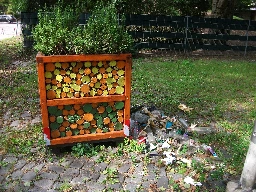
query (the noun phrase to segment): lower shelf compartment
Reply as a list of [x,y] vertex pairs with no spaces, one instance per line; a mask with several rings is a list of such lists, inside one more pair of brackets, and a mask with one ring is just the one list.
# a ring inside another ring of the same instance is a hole
[[124,132],[126,130],[122,130],[120,131],[114,131],[105,133],[101,133],[89,134],[73,136],[65,137],[61,138],[51,139],[48,138],[46,133],[44,133],[45,141],[46,141],[46,145],[56,145],[67,144],[83,142],[92,141],[108,140],[111,139],[125,138],[126,136]]

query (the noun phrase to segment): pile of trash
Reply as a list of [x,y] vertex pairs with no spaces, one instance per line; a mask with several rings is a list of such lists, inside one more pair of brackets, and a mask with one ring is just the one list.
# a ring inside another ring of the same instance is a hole
[[[198,134],[208,134],[217,131],[216,127],[212,126],[206,127],[199,127],[195,124],[189,124],[183,116],[179,115],[171,117],[165,115],[160,111],[153,107],[149,108],[142,106],[138,106],[131,109],[131,124],[130,135],[132,139],[138,140],[138,143],[145,143],[148,148],[149,153],[151,157],[156,156],[161,156],[163,164],[168,165],[172,164],[178,161],[180,161],[187,164],[188,167],[192,167],[191,166],[192,161],[190,157],[198,150],[202,150],[206,153],[213,158],[218,159],[218,157],[212,147],[206,144],[201,144],[192,138],[193,133],[195,132]],[[189,112],[193,109],[181,103],[178,107],[184,115],[184,112]],[[186,178],[187,182],[194,185],[201,185],[201,183],[195,182],[190,178]],[[184,153],[184,148],[186,148],[186,152]]]

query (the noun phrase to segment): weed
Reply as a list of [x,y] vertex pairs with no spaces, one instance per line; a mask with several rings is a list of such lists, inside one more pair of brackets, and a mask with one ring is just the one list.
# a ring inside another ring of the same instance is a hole
[[94,146],[93,144],[85,143],[78,143],[72,147],[72,154],[77,157],[80,157],[86,155],[87,157],[91,157],[98,154],[103,148],[102,147],[98,145]]
[[118,173],[117,169],[113,168],[108,168],[104,170],[103,173],[105,176],[106,174],[106,177],[103,181],[104,184],[108,183],[110,184],[114,184],[119,182],[118,178],[117,180]]
[[0,161],[0,167],[6,167],[8,164],[8,162],[2,161]]
[[119,144],[119,150],[121,150],[125,153],[129,153],[133,152],[140,153],[144,152],[144,151],[146,147],[146,145],[144,144],[139,144],[138,141],[134,140],[131,140],[127,138],[125,138],[124,141],[124,143]]
[[62,184],[61,185],[59,188],[60,191],[64,192],[68,192],[72,190],[72,185],[68,182],[66,181]]
[[186,154],[188,150],[188,148],[187,144],[184,144],[182,147],[182,149],[180,151],[181,154]]

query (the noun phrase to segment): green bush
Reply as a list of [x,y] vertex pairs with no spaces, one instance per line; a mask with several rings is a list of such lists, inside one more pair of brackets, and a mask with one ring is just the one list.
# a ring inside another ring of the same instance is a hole
[[44,12],[40,11],[38,16],[39,24],[33,29],[33,35],[35,42],[34,48],[38,51],[46,55],[85,54],[122,53],[126,53],[132,50],[133,41],[131,36],[126,32],[124,25],[124,16],[119,16],[113,3],[106,6],[98,5],[92,13],[86,25],[82,26],[78,26],[79,11],[76,10],[69,7],[62,8],[61,6],[57,6],[50,12]]

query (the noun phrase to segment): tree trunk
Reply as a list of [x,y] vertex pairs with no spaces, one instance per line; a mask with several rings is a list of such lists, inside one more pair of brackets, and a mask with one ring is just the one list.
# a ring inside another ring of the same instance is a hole
[[234,10],[234,0],[212,0],[212,12],[211,17],[216,18],[227,18],[232,19]]

